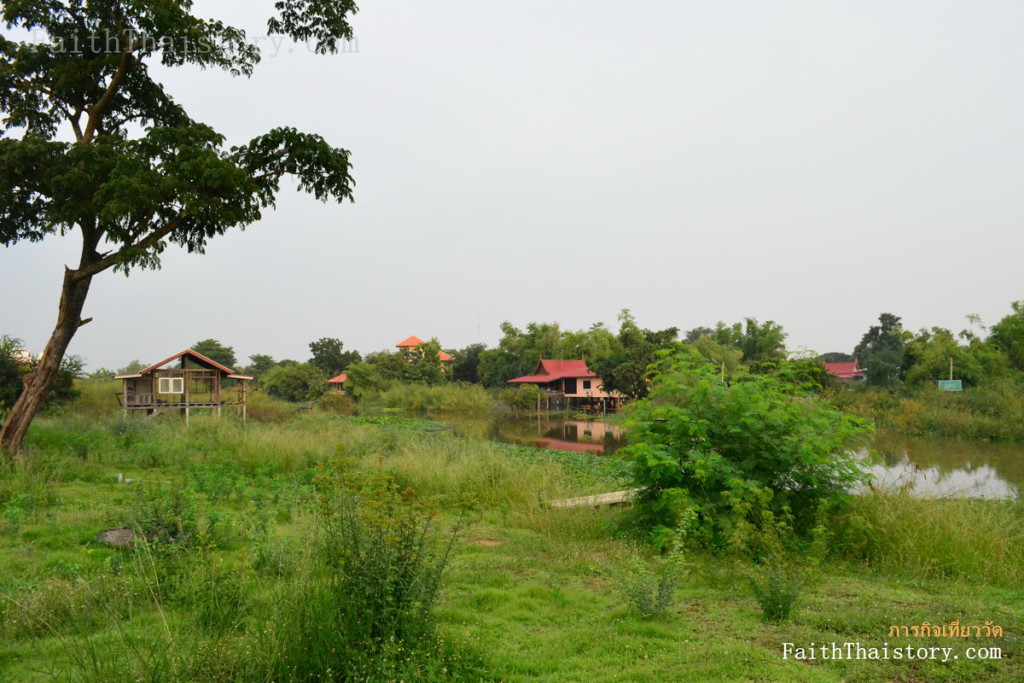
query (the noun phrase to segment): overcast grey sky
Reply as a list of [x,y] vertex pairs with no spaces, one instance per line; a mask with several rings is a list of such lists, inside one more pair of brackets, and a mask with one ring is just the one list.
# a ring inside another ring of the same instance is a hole
[[[299,46],[265,46],[264,60],[251,80],[189,70],[166,72],[168,87],[189,110],[239,144],[274,126],[291,125],[351,150],[357,184],[355,204],[326,205],[288,190],[259,224],[214,240],[205,256],[168,251],[161,271],[102,275],[94,281],[85,313],[96,320],[79,331],[70,349],[94,367],[120,368],[132,359],[155,362],[209,336],[235,347],[242,364],[254,353],[306,360],[309,342],[327,335],[365,353],[391,346],[408,336],[438,337],[446,348],[499,340],[499,323],[558,322],[571,330],[614,320],[619,309],[631,308],[641,326],[690,328],[750,316],[783,324],[790,348],[850,351],[883,310],[900,315],[909,329],[935,325],[961,330],[970,312],[993,324],[1024,296],[1024,4],[1017,2],[866,1],[736,2],[557,0],[415,2],[366,0],[354,20],[359,52],[320,57]],[[74,264],[78,245],[70,238],[0,249],[0,332],[23,338],[34,353],[41,350],[53,326],[63,263]],[[261,35],[273,0],[198,1],[197,10]]]

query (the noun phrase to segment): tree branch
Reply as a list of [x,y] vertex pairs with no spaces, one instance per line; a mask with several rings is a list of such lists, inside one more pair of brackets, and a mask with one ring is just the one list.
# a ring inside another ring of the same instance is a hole
[[111,79],[103,95],[97,103],[88,108],[89,116],[83,139],[83,144],[89,144],[101,122],[104,112],[114,98],[120,86],[131,67],[134,59],[131,51],[131,47],[127,42],[117,69]]
[[91,277],[118,264],[120,257],[131,251],[148,249],[154,246],[162,239],[184,224],[184,218],[179,216],[169,222],[132,245],[126,245],[115,251],[109,253],[98,260],[74,271],[72,278],[76,281]]

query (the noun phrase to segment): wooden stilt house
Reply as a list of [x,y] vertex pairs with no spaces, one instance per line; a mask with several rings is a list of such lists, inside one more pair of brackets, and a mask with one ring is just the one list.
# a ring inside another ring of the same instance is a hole
[[175,410],[184,415],[187,420],[193,410],[207,410],[220,417],[223,407],[235,407],[244,420],[246,415],[247,384],[253,377],[239,374],[205,356],[189,349],[134,374],[118,375],[114,378],[122,381],[122,392],[117,396],[126,415],[131,411],[144,411],[150,415]]

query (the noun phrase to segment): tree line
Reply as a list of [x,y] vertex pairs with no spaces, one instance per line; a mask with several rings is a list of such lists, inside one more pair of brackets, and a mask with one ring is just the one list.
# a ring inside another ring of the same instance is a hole
[[[434,385],[455,382],[506,390],[503,397],[511,404],[533,405],[532,386],[509,388],[508,380],[533,373],[539,359],[583,359],[602,380],[603,388],[636,399],[645,398],[651,389],[651,369],[661,353],[685,346],[715,364],[726,377],[742,369],[756,374],[773,372],[787,361],[801,361],[799,372],[820,388],[834,384],[823,363],[856,361],[865,375],[865,384],[885,389],[912,388],[949,378],[950,371],[968,387],[1001,379],[1024,379],[1024,300],[1012,303],[1010,313],[988,328],[975,314],[966,316],[968,325],[958,333],[938,326],[912,332],[904,328],[900,316],[883,312],[853,349],[797,358],[786,350],[787,334],[779,323],[748,318],[740,322],[696,327],[682,333],[675,326],[657,331],[641,327],[628,309],[619,314],[617,332],[601,322],[582,330],[565,330],[557,323],[530,323],[520,328],[508,322],[501,324],[502,337],[494,348],[478,342],[462,348],[445,348],[434,338],[416,349],[362,353],[346,348],[341,339],[325,337],[310,342],[307,360],[275,359],[269,354],[250,354],[247,364],[240,364],[233,347],[213,338],[197,341],[190,348],[223,365],[255,378],[253,385],[276,398],[296,402],[315,400],[328,392],[328,380],[346,373],[345,390],[355,401],[382,390],[395,381]],[[14,405],[24,388],[24,379],[39,361],[22,352],[22,342],[14,336],[0,336],[0,417]],[[48,405],[76,397],[74,380],[138,372],[149,364],[136,360],[117,370],[100,369],[85,375],[83,358],[71,355],[63,358],[57,378],[47,397]],[[441,362],[441,351],[455,358],[449,362]]]

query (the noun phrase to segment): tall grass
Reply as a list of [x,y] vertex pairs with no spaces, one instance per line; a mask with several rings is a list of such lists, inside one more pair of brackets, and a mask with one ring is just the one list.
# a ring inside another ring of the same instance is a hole
[[1010,377],[967,388],[961,393],[945,392],[932,385],[924,386],[895,393],[866,387],[837,390],[831,398],[843,409],[870,418],[880,427],[917,435],[932,434],[959,438],[1010,441],[1024,441],[1024,380]]
[[836,552],[841,557],[865,562],[879,572],[929,580],[952,578],[1001,585],[1022,585],[1024,581],[1024,506],[1021,502],[959,498],[916,498],[905,492],[876,492],[854,497],[842,514],[833,519],[832,527]]
[[492,411],[494,406],[494,399],[487,390],[478,385],[453,383],[435,386],[413,383],[396,383],[373,399],[370,405],[360,409],[373,408],[419,413],[485,415]]

